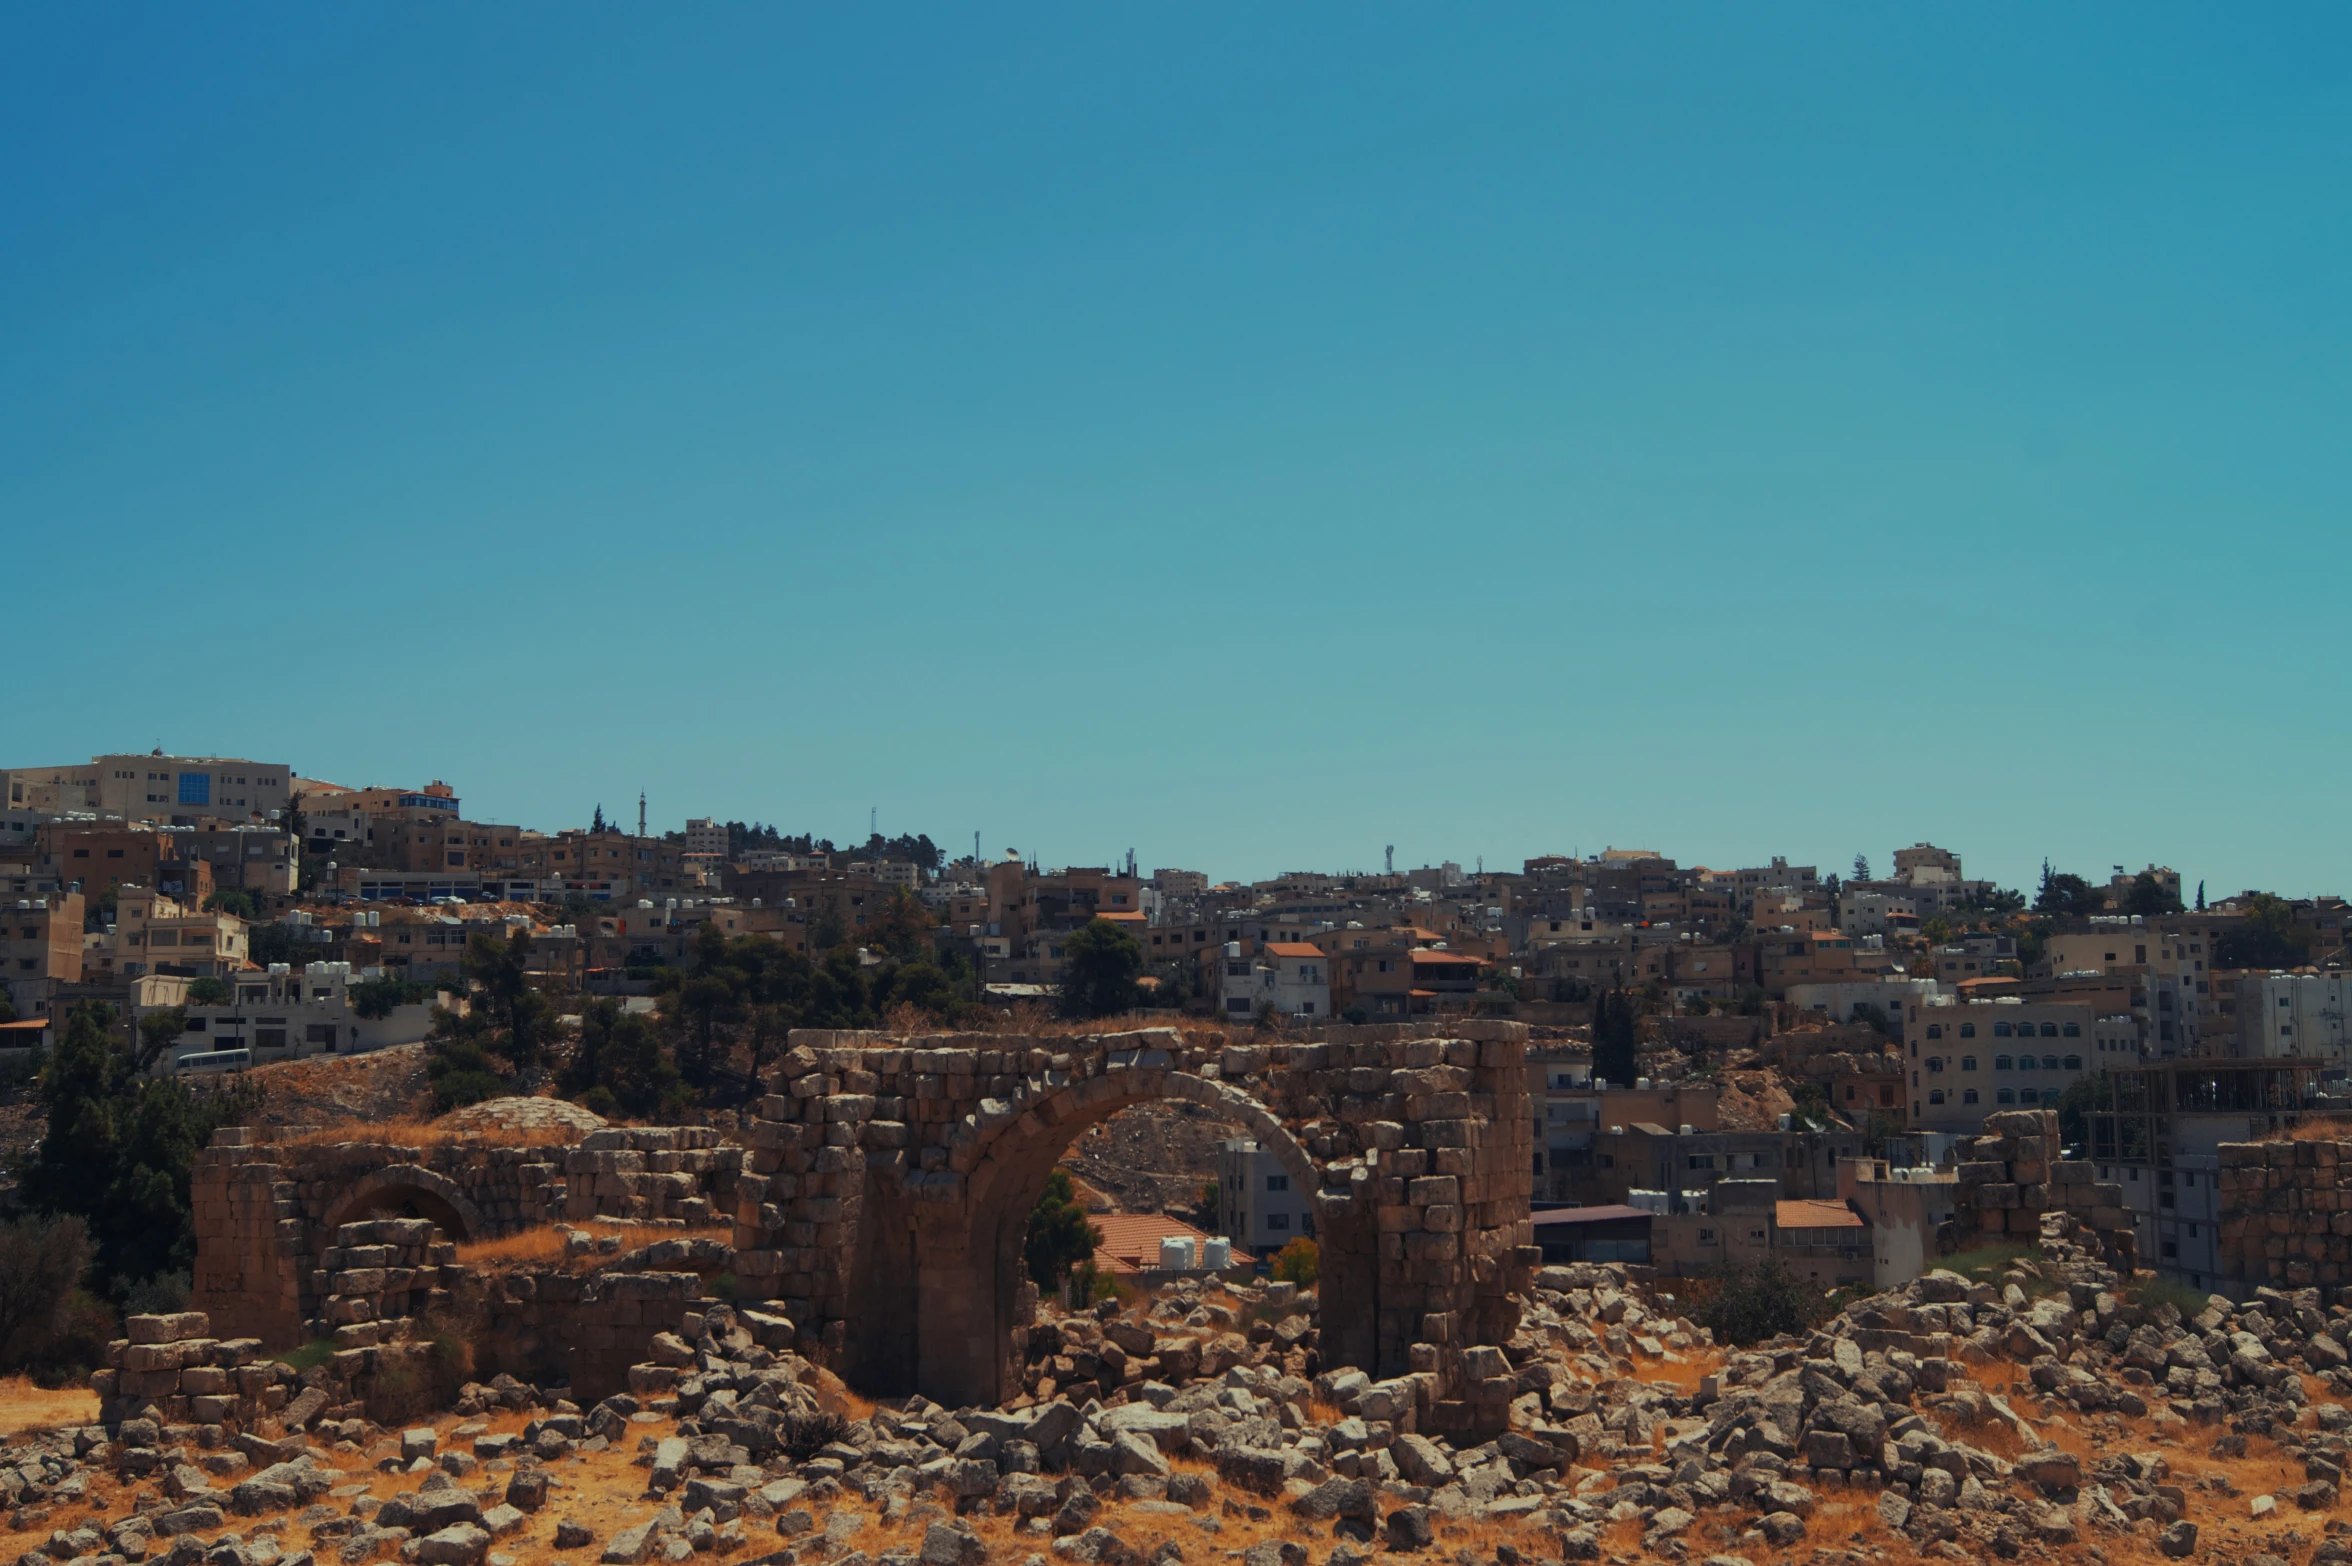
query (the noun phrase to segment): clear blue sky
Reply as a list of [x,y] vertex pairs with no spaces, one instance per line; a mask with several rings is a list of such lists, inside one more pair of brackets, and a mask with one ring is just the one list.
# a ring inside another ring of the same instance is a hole
[[2222,891],[2352,889],[2346,604],[2352,21],[2340,7],[1565,7],[170,7],[18,6],[0,13],[0,532],[10,607],[6,763],[152,745],[263,756],[354,784],[449,778],[480,816],[555,828],[649,795],[660,826],[705,813],[861,837],[867,821],[1063,863],[1139,857],[1228,875],[1526,854],[1637,843],[1721,867],[1781,852],[1830,867],[1927,837],[2005,881],[2157,858]]

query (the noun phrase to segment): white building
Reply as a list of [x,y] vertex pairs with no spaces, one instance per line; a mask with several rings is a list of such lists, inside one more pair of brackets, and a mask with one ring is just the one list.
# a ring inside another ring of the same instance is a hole
[[385,1017],[361,1017],[352,1004],[351,986],[380,975],[380,970],[355,971],[345,962],[313,962],[297,976],[286,963],[272,964],[266,973],[248,972],[235,976],[231,1003],[185,1007],[186,1031],[154,1069],[160,1074],[228,1070],[322,1054],[355,1054],[425,1039],[430,1032],[433,1001],[423,1000],[396,1006]]
[[2249,1057],[2314,1057],[2340,1068],[2352,1063],[2347,1054],[2347,1003],[2352,1000],[2352,976],[2343,972],[2287,973],[2275,971],[2258,978],[2250,976],[2238,985],[2238,1014],[2242,1054]]
[[1892,1036],[1898,1041],[1915,1036],[1927,1008],[1940,1003],[1946,994],[1936,980],[1907,977],[1797,983],[1789,985],[1784,994],[1789,1003],[1802,1010],[1823,1011],[1838,1023],[1854,1021],[1858,1008],[1869,1006],[1884,1014],[1892,1026]]
[[1292,1176],[1274,1155],[1261,1149],[1254,1140],[1236,1138],[1223,1143],[1219,1163],[1219,1193],[1222,1231],[1237,1244],[1259,1254],[1279,1250],[1293,1239],[1313,1237],[1312,1191],[1298,1189]]
[[1917,901],[1908,893],[1873,889],[1842,891],[1837,900],[1838,927],[1842,933],[1853,936],[1883,935],[1898,924],[1905,928],[1917,927]]
[[1267,942],[1255,959],[1245,957],[1242,942],[1226,942],[1221,982],[1222,1012],[1234,1021],[1248,1020],[1265,1008],[1286,1017],[1323,1019],[1331,1016],[1329,959],[1321,949],[1307,942]]

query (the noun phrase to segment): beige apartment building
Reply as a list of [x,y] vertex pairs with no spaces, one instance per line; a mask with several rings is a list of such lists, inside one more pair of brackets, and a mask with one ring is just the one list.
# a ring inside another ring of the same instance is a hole
[[2090,1071],[2138,1062],[2138,1028],[2130,1015],[2101,1016],[2092,1005],[1994,1000],[1932,1006],[1922,1012],[1926,1020],[1905,1048],[1913,1130],[1966,1134],[1980,1129],[1985,1115],[1997,1110],[2053,1104],[2068,1085]]
[[148,889],[126,886],[119,889],[115,929],[111,950],[113,972],[124,979],[154,973],[194,977],[228,977],[244,968],[248,955],[247,922],[232,915],[197,911]]
[[20,1019],[48,1015],[52,992],[57,985],[79,983],[83,976],[83,925],[85,902],[79,893],[15,899],[0,910],[0,984]]
[[290,767],[240,758],[167,756],[158,752],[140,755],[101,755],[84,765],[19,768],[2,773],[8,804],[62,811],[81,810],[118,815],[127,820],[195,822],[199,818],[267,820],[286,809],[290,796]]

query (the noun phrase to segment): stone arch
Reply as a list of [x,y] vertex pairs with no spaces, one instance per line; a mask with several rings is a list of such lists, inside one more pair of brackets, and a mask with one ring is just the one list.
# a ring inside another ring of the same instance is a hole
[[[967,1198],[950,1210],[914,1213],[910,1237],[921,1260],[922,1290],[912,1320],[912,1380],[952,1403],[994,1403],[1018,1387],[1019,1334],[1028,1324],[1020,1300],[1026,1279],[1022,1251],[1027,1216],[1064,1151],[1089,1127],[1140,1104],[1184,1098],[1245,1127],[1307,1192],[1322,1190],[1323,1169],[1281,1121],[1250,1095],[1232,1086],[1184,1071],[1155,1067],[1113,1072],[1046,1090],[983,1135],[967,1179]],[[884,1245],[887,1206],[867,1226]]]
[[390,1166],[372,1173],[329,1208],[322,1227],[330,1244],[337,1228],[371,1211],[387,1207],[432,1221],[453,1241],[466,1241],[489,1232],[490,1221],[453,1181],[419,1165]]

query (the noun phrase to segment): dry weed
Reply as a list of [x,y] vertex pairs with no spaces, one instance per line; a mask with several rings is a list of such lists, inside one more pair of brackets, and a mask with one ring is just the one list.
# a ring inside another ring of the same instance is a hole
[[365,1144],[421,1149],[456,1144],[510,1147],[571,1145],[578,1140],[578,1133],[558,1127],[515,1128],[498,1126],[452,1127],[431,1121],[399,1120],[375,1122],[348,1122],[306,1127],[274,1138],[279,1146],[305,1146]]

